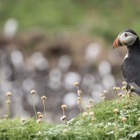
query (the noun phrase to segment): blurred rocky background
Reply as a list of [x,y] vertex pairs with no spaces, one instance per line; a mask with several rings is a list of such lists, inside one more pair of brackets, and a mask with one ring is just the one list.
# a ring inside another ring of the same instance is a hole
[[33,88],[38,92],[35,96],[36,110],[43,112],[42,103],[40,97],[43,95],[48,96],[46,106],[48,120],[60,122],[58,121],[62,114],[60,106],[64,104],[68,105],[67,117],[70,118],[76,116],[79,112],[76,102],[77,94],[74,86],[74,82],[79,82],[82,90],[85,103],[89,98],[93,99],[94,104],[100,101],[100,95],[104,89],[108,91],[108,99],[113,98],[114,96],[111,91],[114,86],[120,85],[123,80],[121,76],[120,67],[126,52],[125,48],[114,50],[112,48],[112,43],[119,32],[127,28],[132,28],[140,35],[140,17],[139,19],[140,9],[139,10],[140,1],[124,0],[110,0],[106,1],[92,0],[44,0],[40,1],[36,0],[25,0],[21,1],[17,0],[0,0],[0,111],[1,109],[0,117],[2,118],[6,112],[6,107],[5,102],[6,98],[5,93],[11,90],[12,94],[12,101],[11,103],[12,117],[16,116],[27,117],[33,116],[34,114],[32,107],[33,102],[30,92]]

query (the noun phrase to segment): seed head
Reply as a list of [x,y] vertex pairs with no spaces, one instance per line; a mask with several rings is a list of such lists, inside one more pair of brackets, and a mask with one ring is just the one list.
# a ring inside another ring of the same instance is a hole
[[66,116],[64,114],[60,119],[61,122],[66,121]]
[[41,115],[41,112],[37,112],[37,116]]
[[88,105],[86,106],[87,110],[91,108],[91,107],[92,106]]
[[80,105],[81,103],[81,98],[79,96],[77,99],[77,105]]
[[130,91],[127,92],[129,96],[130,95],[133,93]]
[[41,99],[42,100],[46,100],[48,98],[46,96],[42,96]]
[[7,119],[8,117],[8,115],[4,115],[4,118]]
[[104,94],[100,94],[101,99],[103,96],[104,98]]
[[117,89],[117,87],[113,87],[113,90],[116,91]]
[[41,123],[42,121],[43,120],[39,118],[38,120],[37,118],[37,123]]
[[83,112],[83,114],[82,114],[84,118],[88,116],[88,113],[87,112]]
[[122,90],[126,90],[126,86],[122,86]]
[[118,96],[121,97],[123,96],[123,93],[118,93]]
[[93,105],[93,100],[91,99],[89,99],[89,104],[92,105]]
[[43,118],[43,115],[39,115],[38,118],[41,119]]
[[92,121],[95,121],[96,119],[93,115],[91,118]]
[[81,90],[77,90],[78,97],[79,96],[83,95],[82,94],[82,91]]
[[122,83],[125,87],[127,84],[127,82],[123,81]]
[[114,109],[114,113],[118,113],[120,111],[118,109]]
[[91,117],[94,116],[94,112],[89,112],[89,114]]
[[66,133],[70,130],[67,129],[64,129],[63,132]]
[[10,100],[6,100],[6,104],[10,104],[12,102]]
[[132,90],[134,90],[134,87],[132,86],[129,88]]
[[20,122],[23,123],[27,120],[25,118],[21,118]]
[[6,95],[7,97],[8,95],[8,97],[12,95],[12,93],[11,92],[7,92]]
[[116,87],[116,90],[120,90],[120,87]]
[[106,98],[105,96],[102,97],[104,101]]
[[104,95],[108,93],[107,90],[103,90],[103,93]]
[[32,95],[36,94],[36,91],[35,90],[31,90],[30,92]]
[[62,106],[61,104],[61,109],[67,109],[67,105],[63,104]]
[[126,117],[122,117],[122,121],[125,123],[127,120],[127,118]]
[[75,87],[79,87],[79,83],[77,82],[75,82],[74,85]]

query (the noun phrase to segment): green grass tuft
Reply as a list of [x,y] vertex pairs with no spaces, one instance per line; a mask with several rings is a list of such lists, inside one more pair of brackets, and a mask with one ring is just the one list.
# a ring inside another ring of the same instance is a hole
[[[87,111],[86,115],[81,114],[75,118],[67,122],[65,122],[61,124],[53,125],[49,124],[45,121],[38,123],[33,119],[29,119],[23,122],[21,122],[20,118],[10,119],[4,119],[0,121],[0,140],[55,140],[139,140],[140,138],[140,98],[136,96],[135,96],[130,99],[131,98],[122,97],[116,100],[107,101],[103,101],[100,103],[96,105],[91,109]],[[116,113],[115,114],[114,109],[118,109]]]

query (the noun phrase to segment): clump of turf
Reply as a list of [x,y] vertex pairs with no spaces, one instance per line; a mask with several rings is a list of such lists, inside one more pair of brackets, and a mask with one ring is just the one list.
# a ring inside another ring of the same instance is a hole
[[[81,113],[77,117],[67,121],[67,117],[65,115],[65,109],[67,109],[66,105],[61,106],[63,112],[63,116],[61,118],[62,123],[60,124],[54,125],[47,123],[47,121],[43,119],[41,112],[36,112],[34,105],[35,114],[35,118],[26,119],[22,118],[18,118],[10,119],[10,110],[8,110],[9,115],[5,115],[5,118],[0,120],[0,140],[139,140],[140,138],[140,97],[130,92],[132,91],[126,91],[126,84],[121,88],[113,88],[113,92],[118,96],[115,100],[109,100],[111,101],[106,100],[107,91],[104,90],[101,96],[102,101],[94,106],[93,105],[93,100],[89,98],[89,104],[86,109],[83,103],[82,92],[79,87],[79,83],[75,83],[75,87],[77,88],[77,93],[78,97],[77,100],[77,104]],[[44,109],[44,113],[46,114],[46,109]],[[9,93],[5,95],[9,97]]]

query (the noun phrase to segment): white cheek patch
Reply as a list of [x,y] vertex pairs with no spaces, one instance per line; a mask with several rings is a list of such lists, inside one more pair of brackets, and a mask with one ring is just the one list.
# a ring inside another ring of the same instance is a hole
[[126,44],[131,45],[135,42],[136,38],[136,36],[129,36],[125,38],[124,41]]
[[[121,40],[119,41],[123,43],[121,44],[127,44],[127,46],[129,46],[133,44],[136,40],[137,36],[129,32],[125,32],[121,34],[119,38]],[[127,34],[127,36],[124,35]]]

